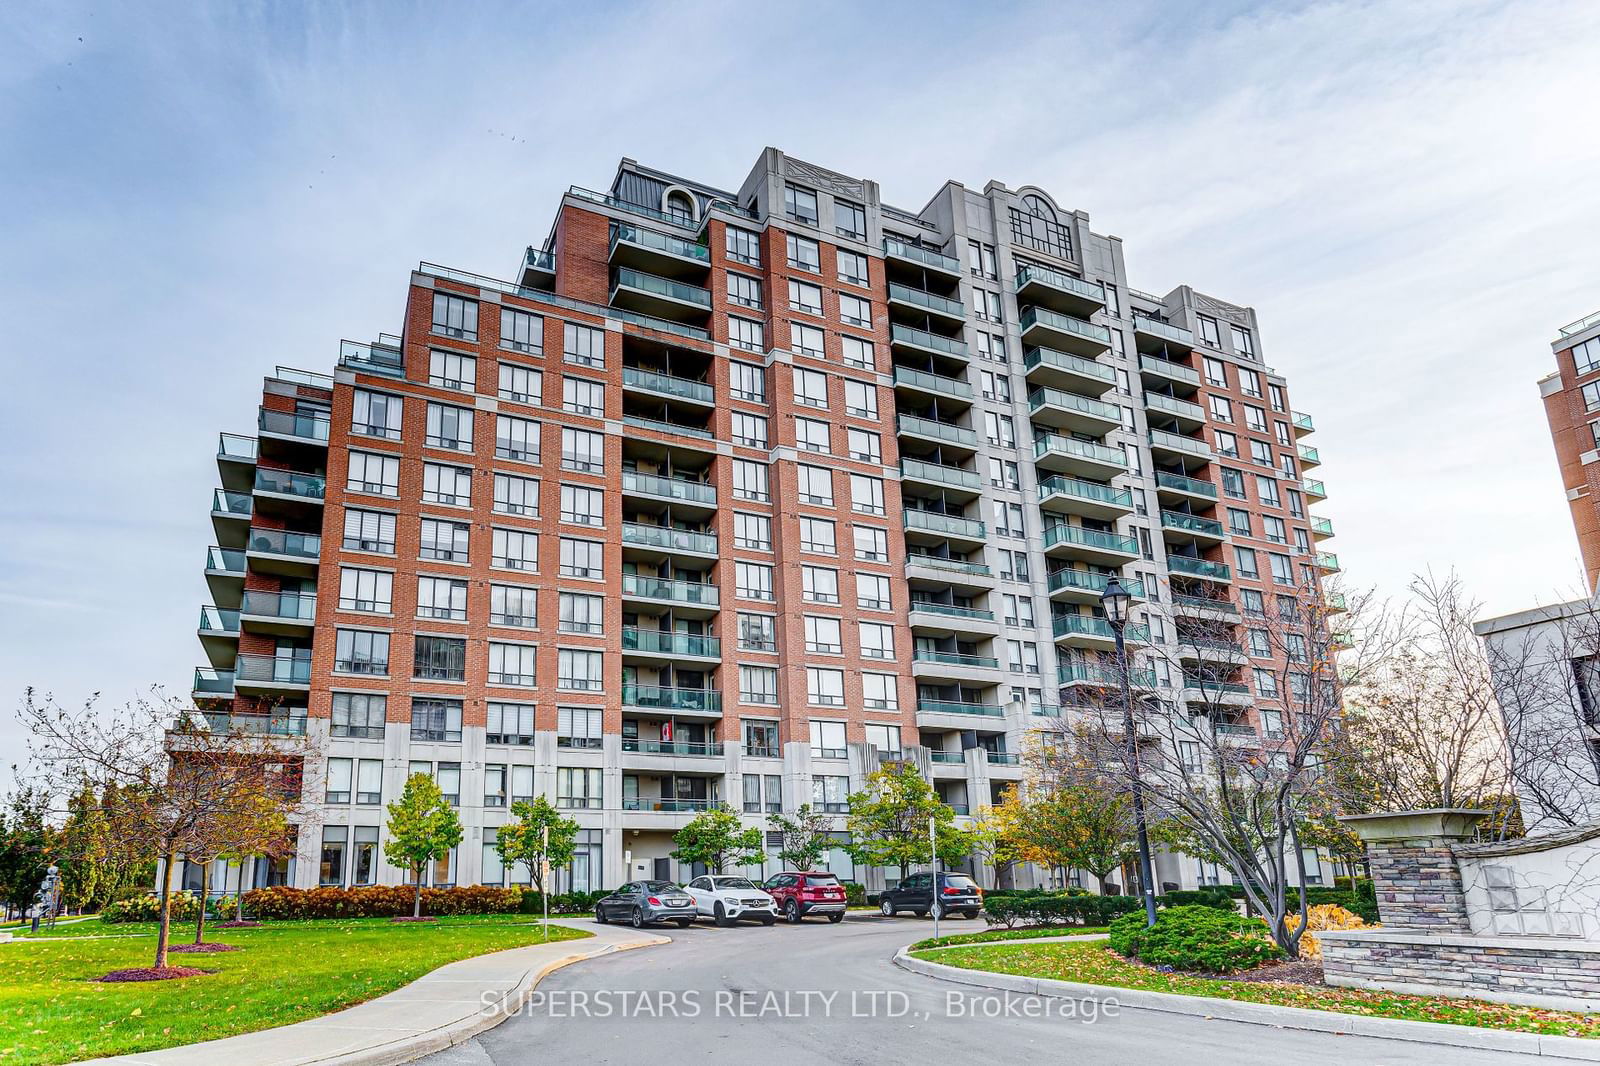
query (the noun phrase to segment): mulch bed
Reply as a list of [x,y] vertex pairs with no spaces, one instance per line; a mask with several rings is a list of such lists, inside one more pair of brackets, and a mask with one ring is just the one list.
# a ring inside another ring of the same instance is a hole
[[436,922],[438,918],[431,916],[422,916],[418,917],[408,916],[398,916],[390,918],[392,922],[416,922],[429,923]]
[[1313,960],[1294,960],[1270,963],[1232,975],[1212,975],[1217,979],[1250,983],[1273,982],[1318,986],[1325,986],[1322,962]]
[[210,953],[227,952],[241,950],[238,946],[219,943],[208,943],[194,944],[172,945],[168,947],[169,953]]
[[260,927],[261,923],[253,920],[231,920],[224,922],[216,923],[214,927],[223,929],[242,928],[256,928]]
[[219,971],[184,967],[169,966],[161,968],[131,968],[112,971],[92,980],[103,983],[143,982],[175,979],[214,974]]

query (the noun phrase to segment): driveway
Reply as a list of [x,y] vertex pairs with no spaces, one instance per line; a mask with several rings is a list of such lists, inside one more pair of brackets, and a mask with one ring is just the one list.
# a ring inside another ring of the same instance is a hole
[[[1529,1057],[1393,1041],[1304,1032],[1131,1009],[1089,1020],[1080,1006],[1077,1017],[1061,1017],[1059,1000],[986,993],[903,972],[889,961],[898,946],[931,935],[931,921],[853,914],[840,926],[813,919],[796,926],[717,928],[705,921],[688,930],[660,929],[674,944],[578,964],[551,975],[538,988],[543,1002],[459,1047],[423,1060],[433,1066],[514,1066],[570,1062],[648,1066],[711,1063],[812,1066],[835,1064],[945,1066],[955,1063],[1137,1063],[1141,1066],[1229,1066],[1233,1064],[1357,1066],[1529,1063]],[[943,922],[953,932],[980,930],[982,921]],[[973,1008],[1000,1013],[995,1017],[973,1017]]]

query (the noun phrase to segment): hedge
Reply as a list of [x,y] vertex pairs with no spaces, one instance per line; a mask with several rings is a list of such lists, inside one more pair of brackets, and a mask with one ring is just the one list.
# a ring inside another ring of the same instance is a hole
[[[589,892],[552,893],[549,900],[549,913],[554,914],[567,914],[584,913],[593,909],[597,901],[610,893],[604,890]],[[521,896],[518,909],[525,914],[542,914],[544,907],[543,893],[530,888],[521,890]]]
[[[275,887],[250,891],[244,894],[244,906],[251,917],[274,919],[354,918],[404,916],[412,913],[415,888],[411,886],[366,886],[348,889],[325,887],[306,889]],[[424,916],[514,913],[519,910],[523,894],[520,890],[485,886],[463,886],[445,889],[422,888],[421,909]]]
[[1077,925],[1084,926],[1103,925],[1119,915],[1141,910],[1143,905],[1139,897],[1053,894],[1002,896],[987,894],[984,902],[985,918],[988,924],[1013,928],[1019,925]]
[[[160,903],[159,894],[147,893],[106,904],[101,911],[101,921],[108,923],[119,923],[159,920]],[[198,902],[195,894],[185,891],[173,891],[169,897],[169,920],[174,922],[193,921],[198,917]]]
[[1172,907],[1190,905],[1204,906],[1236,913],[1233,897],[1226,891],[1218,887],[1203,887],[1195,890],[1173,890],[1157,898],[1158,905],[1162,907]]
[[1159,911],[1154,925],[1146,927],[1144,915],[1130,914],[1110,923],[1109,947],[1118,954],[1158,967],[1167,967],[1181,971],[1226,974],[1250,968],[1283,957],[1283,950],[1270,939],[1263,921],[1205,906],[1185,905]]

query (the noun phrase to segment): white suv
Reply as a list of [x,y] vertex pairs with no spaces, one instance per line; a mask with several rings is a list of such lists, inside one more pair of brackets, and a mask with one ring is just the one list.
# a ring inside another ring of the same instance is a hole
[[712,917],[719,926],[728,926],[743,918],[759,920],[763,925],[772,926],[777,918],[776,903],[770,895],[742,876],[704,875],[691,880],[684,889],[692,899],[698,915]]

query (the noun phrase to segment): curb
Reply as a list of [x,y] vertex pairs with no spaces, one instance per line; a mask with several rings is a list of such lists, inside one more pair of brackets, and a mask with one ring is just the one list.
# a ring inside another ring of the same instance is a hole
[[1120,1006],[1195,1017],[1325,1033],[1407,1041],[1431,1045],[1585,1061],[1600,1062],[1600,1040],[1513,1032],[1444,1023],[1378,1018],[1272,1005],[971,970],[914,958],[902,947],[891,960],[903,970],[946,982],[978,988],[1055,998],[1115,1000]]

